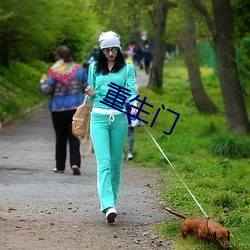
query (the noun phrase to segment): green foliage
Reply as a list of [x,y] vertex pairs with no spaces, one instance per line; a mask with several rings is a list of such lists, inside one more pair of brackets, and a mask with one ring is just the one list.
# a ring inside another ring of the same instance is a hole
[[214,206],[221,207],[222,209],[225,208],[233,209],[237,207],[236,201],[234,195],[233,195],[228,192],[220,192],[219,194],[215,194],[212,198],[211,197],[210,204]]
[[145,30],[148,32],[149,40],[150,40],[154,37],[153,26],[155,11],[155,0],[143,0],[139,1],[127,0],[119,1],[119,5],[115,0],[110,1],[102,0],[92,0],[92,5],[96,9],[94,10],[97,14],[98,23],[102,24],[105,30],[113,30],[122,36],[122,45],[124,49],[127,44],[134,42],[138,43],[142,42],[140,37],[140,33]]
[[154,230],[156,234],[163,233],[164,233],[166,241],[167,240],[169,240],[173,238],[176,238],[176,235],[180,235],[181,222],[179,219],[179,221],[171,223],[166,222],[160,223],[156,226],[155,230]]
[[28,62],[39,59],[47,60],[51,59],[52,53],[59,44],[65,44],[71,49],[74,59],[82,61],[84,56],[87,56],[93,45],[96,41],[96,30],[92,28],[95,24],[95,16],[92,10],[87,8],[89,1],[84,0],[76,1],[62,1],[64,0],[51,1],[37,0],[34,7],[34,1],[30,0],[23,1],[7,0],[0,1],[0,9],[3,16],[0,20],[0,64],[8,67],[9,62],[13,59],[18,59],[24,62]]
[[184,20],[184,15],[182,7],[182,3],[181,5],[179,0],[179,4],[177,8],[171,8],[168,12],[168,14],[166,26],[165,39],[168,43],[173,44],[175,44],[183,38]]
[[216,134],[217,130],[216,125],[214,122],[215,121],[210,121],[207,127],[206,126],[202,132],[202,133],[204,136],[208,136],[211,135]]
[[241,84],[244,89],[246,95],[250,96],[250,81],[249,83],[250,74],[250,35],[249,35],[243,39],[239,40],[238,42],[237,53],[238,51],[237,58],[238,66]]
[[237,38],[243,38],[248,35],[249,35],[250,17],[250,15],[248,11],[245,11],[250,8],[250,2],[247,0],[232,0],[232,6],[234,18],[235,28],[235,33]]
[[221,135],[223,136],[218,136],[214,137],[211,143],[211,149],[214,154],[225,157],[232,158],[246,158],[250,157],[250,147],[249,138],[244,138],[234,135]]
[[13,115],[18,117],[22,111],[28,108],[32,107],[40,102],[45,99],[43,95],[39,92],[38,88],[38,84],[42,74],[47,71],[49,65],[46,64],[40,61],[33,61],[32,66],[22,63],[13,61],[10,65],[10,67],[8,70],[4,67],[0,67],[0,121],[3,122],[8,116]]

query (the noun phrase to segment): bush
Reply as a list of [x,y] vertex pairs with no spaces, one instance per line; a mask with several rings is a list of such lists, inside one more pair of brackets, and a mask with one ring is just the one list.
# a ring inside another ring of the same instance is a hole
[[230,135],[225,135],[227,136],[222,135],[213,139],[211,143],[211,150],[213,154],[229,158],[237,159],[242,158],[249,158],[250,154],[250,148],[249,143],[246,138],[242,138],[238,136]]
[[9,68],[0,67],[0,121],[3,123],[7,122],[8,118],[10,115],[17,118],[25,110],[36,105],[46,98],[38,89],[38,85],[42,74],[46,73],[48,68],[48,64],[38,61],[33,62],[31,66],[17,61],[12,61]]
[[215,206],[223,208],[227,208],[232,209],[236,207],[237,205],[232,193],[224,192],[220,192],[222,193],[216,194],[214,195],[211,200],[210,203]]

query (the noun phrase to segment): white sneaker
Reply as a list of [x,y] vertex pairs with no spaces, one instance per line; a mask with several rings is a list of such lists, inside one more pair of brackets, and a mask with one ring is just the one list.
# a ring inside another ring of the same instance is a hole
[[108,208],[106,212],[106,216],[108,223],[114,223],[115,221],[116,215],[117,217],[117,213],[116,209],[111,207],[112,208]]
[[136,127],[140,125],[140,121],[137,119],[131,119],[131,125],[132,127]]
[[77,165],[73,165],[72,167],[73,173],[73,175],[81,175],[81,173],[80,169]]
[[133,154],[130,152],[128,152],[127,156],[127,160],[132,160],[133,158]]
[[55,168],[52,170],[56,173],[64,173],[64,171],[62,170],[57,170],[57,168]]

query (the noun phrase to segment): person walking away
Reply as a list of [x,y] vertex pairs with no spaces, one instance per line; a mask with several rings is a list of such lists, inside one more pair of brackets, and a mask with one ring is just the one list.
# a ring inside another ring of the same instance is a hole
[[[97,177],[97,186],[101,207],[101,212],[106,214],[107,223],[114,223],[117,215],[116,207],[116,203],[118,199],[118,190],[120,185],[122,161],[122,157],[128,129],[127,115],[122,110],[126,111],[124,104],[121,112],[112,106],[107,105],[103,101],[109,92],[110,88],[109,84],[114,83],[119,86],[130,90],[130,94],[129,101],[137,96],[135,84],[135,73],[133,65],[125,62],[124,58],[121,52],[120,41],[120,37],[116,32],[110,31],[101,33],[99,37],[100,47],[100,51],[99,56],[95,62],[90,65],[88,75],[88,81],[89,85],[86,89],[86,92],[93,101],[93,107],[91,115],[91,120],[90,131],[96,157],[98,170]],[[131,103],[133,106],[130,114],[135,115],[137,111],[136,106],[136,101]]]
[[[128,160],[132,160],[133,158],[134,139],[134,128],[131,124],[131,119],[130,115],[127,115],[128,123],[128,132],[127,136],[128,144],[128,151],[126,159]],[[123,54],[125,61],[131,63],[134,67],[134,63],[132,59],[128,57],[127,52],[124,52]],[[131,111],[131,106],[128,100],[125,103],[127,112],[130,113]],[[136,69],[135,71],[135,77],[136,75]],[[136,91],[137,89],[137,84],[136,86]],[[124,154],[125,156],[125,151]]]
[[94,60],[96,60],[98,56],[99,50],[97,46],[94,46],[91,52],[90,53],[89,58],[87,62],[87,71],[89,66]]
[[140,69],[143,69],[143,61],[142,63],[143,55],[143,48],[141,44],[140,44],[135,48],[135,52],[134,52],[136,56],[136,60],[135,62]]
[[43,94],[51,96],[49,107],[51,113],[52,121],[56,137],[55,155],[56,165],[53,171],[56,173],[64,173],[66,166],[67,142],[69,142],[69,149],[70,165],[73,171],[73,175],[80,175],[81,173],[80,169],[81,163],[81,159],[79,150],[80,142],[72,133],[72,118],[77,108],[84,101],[84,91],[86,87],[87,79],[87,74],[80,65],[73,61],[69,48],[63,45],[57,48],[54,55],[56,60],[57,60],[48,72],[48,77],[43,77],[39,85],[39,89]]
[[[128,149],[127,158],[125,159],[130,160],[134,159],[133,158],[133,153],[132,155],[134,144],[134,128],[131,124],[131,118],[128,114],[127,116],[128,122],[128,132],[127,136],[128,142]],[[129,112],[131,112],[131,107],[129,102],[127,100],[126,103],[126,110]]]
[[152,54],[151,50],[147,44],[146,43],[145,48],[143,54],[144,59],[144,63],[146,75],[147,73],[148,75],[150,67],[152,59]]

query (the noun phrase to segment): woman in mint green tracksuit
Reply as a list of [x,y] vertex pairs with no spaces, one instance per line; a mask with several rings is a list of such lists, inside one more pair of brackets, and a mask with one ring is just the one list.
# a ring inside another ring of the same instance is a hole
[[[125,106],[121,107],[120,111],[111,104],[103,103],[107,98],[109,91],[114,89],[107,85],[112,83],[130,90],[128,98],[130,101],[137,96],[135,81],[135,71],[133,65],[125,62],[120,49],[120,44],[119,35],[111,31],[102,33],[99,37],[100,47],[99,56],[95,62],[90,65],[88,76],[88,85],[86,92],[93,101],[93,108],[91,118],[90,132],[93,143],[98,166],[97,183],[98,192],[101,204],[101,211],[105,213],[108,223],[113,223],[117,215],[115,204],[116,204],[121,175],[122,156],[128,130],[128,124],[127,117],[123,110],[126,111]],[[131,115],[136,115],[137,109],[132,107]],[[130,103],[136,107],[136,102]]]

